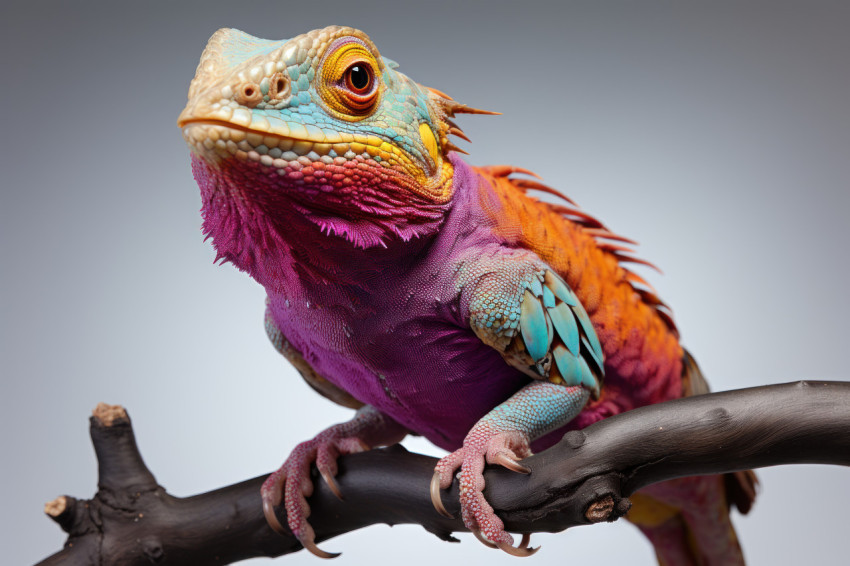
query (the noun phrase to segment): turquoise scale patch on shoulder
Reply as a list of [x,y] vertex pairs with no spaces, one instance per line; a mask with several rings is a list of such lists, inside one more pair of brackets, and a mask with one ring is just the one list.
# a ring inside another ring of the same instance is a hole
[[547,322],[543,306],[536,296],[526,290],[521,306],[520,330],[527,350],[532,359],[536,362],[545,358],[549,349]]
[[548,309],[546,309],[558,333],[563,340],[568,350],[575,355],[579,355],[580,339],[579,330],[574,316],[569,306],[565,303],[561,303]]
[[580,384],[592,392],[597,398],[599,394],[599,383],[591,370],[586,360],[583,357],[578,359],[581,370],[579,380]]
[[543,303],[544,307],[551,308],[555,307],[555,297],[553,293],[549,287],[543,287]]
[[535,276],[531,281],[529,289],[533,293],[535,297],[542,297],[543,289],[541,281]]
[[551,270],[547,270],[541,279],[535,276],[529,284],[522,298],[519,324],[520,330],[519,336],[540,377],[560,383],[559,376],[566,385],[581,385],[598,397],[604,370],[604,357],[600,343],[589,317],[578,299],[563,279]]
[[556,364],[562,375],[579,375],[581,370],[579,366],[577,357],[571,354],[564,346],[559,344],[553,348],[553,354]]
[[579,302],[569,287],[563,279],[551,270],[546,272],[544,279],[546,285],[553,293],[557,298],[571,306],[578,306]]

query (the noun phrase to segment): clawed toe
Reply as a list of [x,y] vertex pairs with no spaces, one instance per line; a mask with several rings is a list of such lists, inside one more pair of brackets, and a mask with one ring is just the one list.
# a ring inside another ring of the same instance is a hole
[[315,543],[315,534],[311,527],[307,524],[298,539],[302,546],[311,553],[318,557],[326,559],[330,559],[338,557],[342,553],[331,553],[321,550]]
[[481,533],[480,530],[474,529],[473,528],[472,532],[475,537],[483,544],[488,547],[493,549],[498,548],[498,546],[485,538]]
[[270,499],[263,498],[263,509],[264,515],[270,527],[277,532],[284,535],[289,534],[289,533],[282,525],[279,521],[274,510],[274,505]]
[[[366,406],[360,409],[352,420],[329,427],[312,439],[298,444],[292,451],[282,466],[263,483],[261,495],[264,516],[273,530],[286,536],[296,538],[306,550],[319,557],[329,559],[340,555],[321,550],[315,543],[315,533],[308,521],[311,511],[308,499],[315,493],[311,467],[313,463],[329,489],[338,499],[343,500],[342,492],[336,479],[339,470],[337,463],[340,456],[369,450],[371,445],[380,446],[392,444],[402,439],[407,432],[402,426],[372,407]],[[285,508],[286,526],[279,520],[275,511],[281,506]]]
[[[300,528],[287,529],[280,522],[275,512],[275,507],[280,504],[283,498],[283,491],[287,476],[279,470],[274,473],[264,482],[261,493],[263,512],[267,522],[272,529],[281,535],[290,536],[294,535],[306,550],[319,557],[329,559],[337,557],[340,553],[331,553],[321,550],[314,542],[315,535],[309,524],[302,520]],[[339,489],[332,475],[323,473],[323,477],[335,494],[340,498]],[[301,510],[305,517],[309,514],[309,507]],[[312,486],[307,484],[308,491],[312,491]]]
[[341,555],[341,553],[330,553],[322,550],[312,541],[302,540],[301,543],[304,548],[316,556],[321,558],[328,559],[332,559],[337,557]]
[[279,505],[282,499],[282,486],[284,479],[279,471],[273,473],[267,478],[262,487],[261,493],[263,508],[263,512],[268,524],[272,529],[281,534],[289,534],[289,531],[282,526],[278,519],[274,510],[275,506]]
[[[489,548],[498,548],[513,556],[522,557],[533,556],[541,547],[531,548],[528,547],[530,541],[530,534],[524,533],[518,547],[513,547],[510,543],[506,542],[495,543],[489,540],[483,535],[479,529],[470,529],[475,538]],[[445,508],[442,502],[441,496],[440,483],[441,477],[439,472],[435,472],[430,483],[430,492],[432,503],[435,508],[440,514],[449,518],[454,518]],[[512,470],[522,473],[529,473],[531,471],[504,455],[499,454],[515,465],[518,469],[500,462],[499,463]]]
[[477,529],[473,529],[471,532],[481,543],[490,548],[498,548],[513,556],[522,557],[527,557],[536,553],[541,547],[529,548],[528,546],[530,542],[530,534],[524,533],[518,547],[513,547],[510,543],[506,542],[494,543],[489,540]]
[[336,497],[341,501],[345,500],[344,499],[341,492],[339,487],[333,475],[327,470],[322,469],[320,473],[325,482]]
[[441,475],[440,477],[440,472],[436,471],[433,476],[430,485],[430,494],[432,503],[437,512],[446,517],[451,519],[455,518],[445,509],[441,499],[440,486]]
[[512,556],[523,557],[529,557],[536,553],[541,547],[529,548],[528,546],[530,542],[530,533],[524,533],[522,537],[521,541],[517,547],[514,547],[507,543],[500,543],[496,546]]
[[493,459],[493,463],[498,464],[512,471],[523,474],[531,474],[531,469],[521,464],[503,452],[499,452]]
[[516,473],[529,474],[533,471],[519,462],[519,456],[526,457],[532,455],[527,440],[523,437],[506,433],[494,433],[488,430],[478,431],[474,428],[467,436],[462,448],[446,456],[438,463],[430,485],[432,504],[441,515],[451,518],[441,500],[441,489],[451,485],[448,481],[459,467],[458,474],[461,510],[464,524],[482,544],[490,548],[498,548],[514,556],[523,557],[530,556],[537,552],[538,548],[529,548],[530,536],[524,534],[518,547],[512,546],[514,540],[504,529],[504,524],[483,495],[484,482],[483,473],[486,464],[500,465]]

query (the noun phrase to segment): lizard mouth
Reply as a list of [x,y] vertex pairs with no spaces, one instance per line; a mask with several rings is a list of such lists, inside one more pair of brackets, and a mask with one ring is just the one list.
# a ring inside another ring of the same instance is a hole
[[374,136],[355,136],[351,134],[324,132],[312,127],[317,132],[311,132],[308,127],[297,123],[289,123],[279,120],[267,130],[248,127],[224,120],[181,116],[177,121],[187,143],[201,154],[223,158],[233,157],[255,161],[274,167],[285,167],[288,162],[296,161],[300,157],[305,157],[312,162],[322,161],[329,165],[337,159],[352,160],[358,157],[386,164],[401,164],[405,168],[412,166],[414,162],[405,152],[394,145]]
[[184,138],[189,144],[204,154],[211,152],[221,157],[231,156],[259,161],[262,156],[267,156],[272,160],[284,157],[289,161],[314,153],[317,157],[316,162],[323,156],[333,157],[350,151],[350,144],[339,143],[335,144],[328,143],[326,136],[311,136],[302,125],[304,136],[291,134],[292,128],[287,128],[291,135],[286,135],[279,131],[265,131],[243,126],[222,120],[194,118],[180,119],[177,124],[182,130]]

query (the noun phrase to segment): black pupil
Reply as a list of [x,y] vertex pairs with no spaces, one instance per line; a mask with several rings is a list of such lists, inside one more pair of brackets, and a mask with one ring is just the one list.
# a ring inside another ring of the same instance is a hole
[[370,77],[369,73],[363,66],[355,65],[349,69],[350,80],[353,87],[359,90],[363,90],[369,85]]

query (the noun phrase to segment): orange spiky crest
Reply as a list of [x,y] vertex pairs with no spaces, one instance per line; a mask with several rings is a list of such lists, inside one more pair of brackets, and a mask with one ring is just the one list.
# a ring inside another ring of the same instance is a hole
[[[535,174],[525,169],[507,165],[496,165],[476,168],[477,170],[490,176],[506,191],[505,195],[521,193],[534,201],[535,207],[553,212],[576,226],[585,234],[592,237],[596,249],[613,259],[622,271],[624,279],[645,305],[653,310],[673,334],[677,336],[678,332],[669,307],[658,297],[657,292],[645,279],[627,267],[628,263],[645,265],[659,272],[659,268],[647,261],[633,255],[635,251],[630,247],[613,243],[609,240],[635,246],[637,242],[612,232],[595,217],[579,209],[574,201],[559,191],[533,179],[519,178],[512,175],[521,174],[541,178]],[[540,200],[528,194],[528,191],[535,191],[554,196],[570,204],[571,206]],[[523,201],[512,200],[513,204],[519,206]]]
[[430,87],[423,87],[428,91],[432,106],[439,118],[440,131],[436,133],[443,154],[453,151],[468,155],[468,152],[457,146],[449,137],[453,135],[467,142],[472,141],[452,119],[458,114],[502,115],[501,113],[474,108],[455,101],[452,97],[437,89]]

